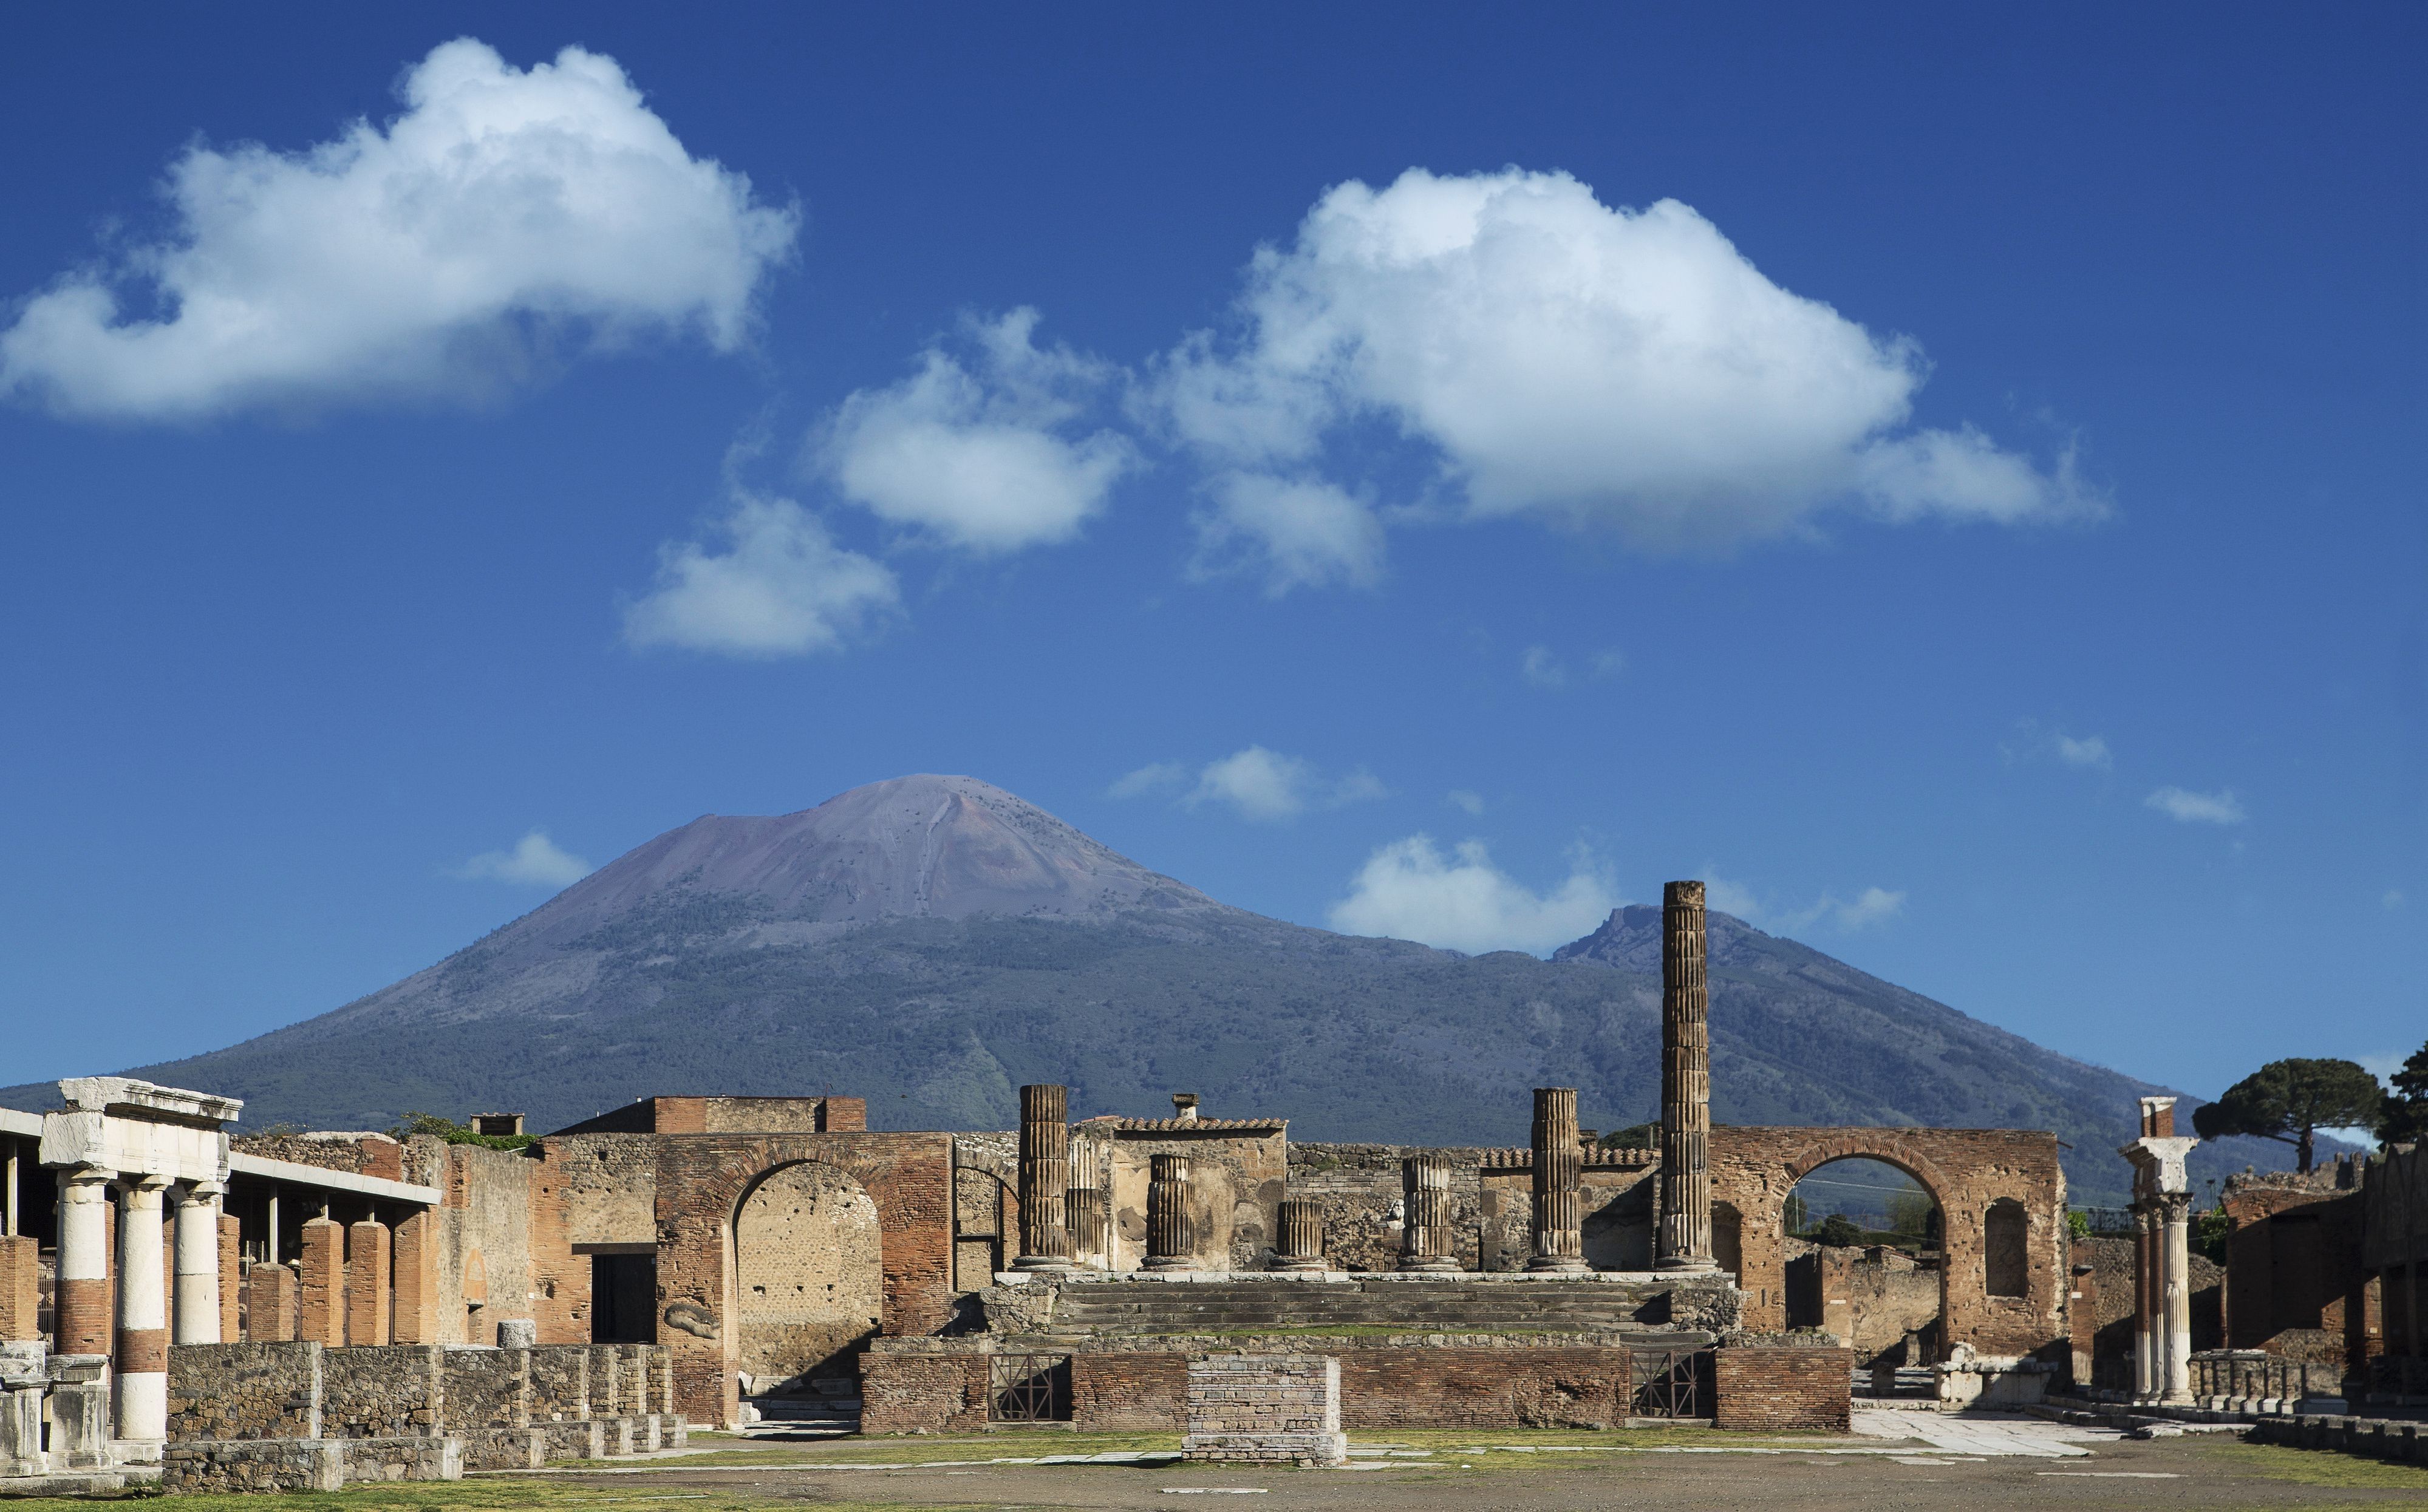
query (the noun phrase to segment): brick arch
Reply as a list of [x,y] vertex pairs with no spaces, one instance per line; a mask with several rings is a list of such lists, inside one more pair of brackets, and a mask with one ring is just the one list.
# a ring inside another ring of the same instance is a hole
[[833,1168],[863,1189],[878,1210],[882,1333],[929,1334],[949,1320],[953,1145],[949,1134],[830,1132],[665,1135],[659,1142],[655,1211],[659,1273],[657,1338],[674,1350],[679,1406],[697,1421],[730,1425],[738,1415],[737,1372],[740,1351],[733,1235],[735,1220],[748,1195],[778,1171],[811,1161]]
[[[1913,1176],[1937,1203],[1942,1220],[1941,1320],[1945,1341],[1969,1343],[1985,1356],[2051,1354],[2064,1349],[2063,1184],[2055,1135],[2038,1131],[1938,1129],[1905,1127],[1782,1128],[1721,1126],[1712,1135],[1713,1200],[1731,1203],[1743,1217],[1741,1285],[1747,1292],[1747,1326],[1776,1329],[1785,1324],[1783,1206],[1796,1182],[1834,1159],[1867,1159],[1889,1164]],[[2013,1198],[2026,1209],[2031,1263],[2025,1297],[1991,1297],[1984,1272],[1984,1223],[1990,1204],[2001,1198]]]

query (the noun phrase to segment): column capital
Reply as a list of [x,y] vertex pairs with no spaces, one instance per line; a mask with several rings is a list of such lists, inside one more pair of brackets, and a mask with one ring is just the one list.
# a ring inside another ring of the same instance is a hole
[[184,1200],[189,1203],[216,1202],[225,1194],[226,1188],[224,1182],[216,1179],[195,1181],[188,1185],[187,1194]]
[[86,1165],[60,1168],[63,1187],[67,1192],[84,1194],[80,1196],[72,1196],[71,1200],[101,1200],[97,1193],[109,1183],[117,1178],[118,1173],[107,1168]]
[[125,1192],[131,1198],[139,1194],[157,1196],[175,1184],[172,1177],[163,1175],[142,1173],[127,1175],[125,1178]]

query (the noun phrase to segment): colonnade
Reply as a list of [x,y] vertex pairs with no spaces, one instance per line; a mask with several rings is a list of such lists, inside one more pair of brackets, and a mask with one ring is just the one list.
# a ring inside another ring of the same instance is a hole
[[2191,1201],[2186,1158],[2198,1140],[2175,1134],[2174,1096],[2152,1096],[2140,1099],[2141,1137],[2119,1148],[2134,1168],[2132,1210],[2136,1219],[2136,1284],[2134,1390],[2137,1401],[2184,1405],[2191,1402],[2189,1233]]

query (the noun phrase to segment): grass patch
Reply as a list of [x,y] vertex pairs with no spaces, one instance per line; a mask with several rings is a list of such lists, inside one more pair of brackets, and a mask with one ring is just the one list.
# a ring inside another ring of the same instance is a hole
[[2369,1489],[2387,1488],[2428,1492],[2428,1467],[2375,1460],[2329,1450],[2314,1450],[2224,1441],[2206,1447],[2214,1461],[2251,1476],[2321,1487]]
[[798,1443],[776,1442],[717,1450],[660,1462],[670,1467],[720,1467],[779,1468],[833,1462],[907,1464],[942,1460],[977,1460],[1096,1454],[1129,1451],[1179,1451],[1182,1437],[1177,1434],[1102,1433],[1036,1430],[953,1436],[865,1437]]
[[[275,1496],[227,1494],[180,1495],[163,1504],[179,1512],[571,1512],[587,1505],[614,1504],[618,1512],[760,1512],[778,1507],[799,1508],[801,1499],[718,1491],[699,1492],[660,1483],[609,1487],[551,1482],[482,1479],[458,1482],[372,1483],[334,1492],[292,1492]],[[91,1500],[26,1499],[7,1502],[9,1512],[91,1512],[96,1504]],[[858,1500],[816,1503],[836,1512],[889,1512],[913,1504]]]

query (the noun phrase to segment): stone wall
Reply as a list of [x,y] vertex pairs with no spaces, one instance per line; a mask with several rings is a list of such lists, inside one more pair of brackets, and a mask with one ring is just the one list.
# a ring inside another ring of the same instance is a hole
[[319,1345],[265,1342],[173,1346],[170,1352],[168,1438],[172,1442],[210,1439],[309,1438],[320,1438],[321,1383],[320,1373],[324,1352]]
[[[2089,1338],[2092,1379],[2077,1384],[2123,1387],[2129,1384],[2136,1302],[2135,1276],[2135,1242],[2131,1238],[2100,1236],[2073,1241],[2071,1254],[2074,1264],[2092,1267],[2081,1306],[2089,1305],[2090,1318],[2074,1320],[2075,1335]],[[2195,1353],[2224,1348],[2223,1310],[2225,1270],[2196,1252],[2187,1257],[2192,1290],[2190,1300],[2192,1348]]]
[[571,1137],[550,1136],[547,1143],[556,1159],[567,1202],[567,1235],[573,1244],[653,1244],[655,1240],[655,1187],[657,1157],[655,1138],[645,1134],[598,1134]]
[[430,1278],[432,1343],[495,1344],[500,1321],[532,1319],[543,1344],[585,1342],[589,1338],[590,1262],[572,1251],[570,1208],[578,1163],[550,1157],[545,1146],[519,1152],[451,1144],[430,1136],[416,1136],[405,1147],[406,1180],[438,1188],[443,1195],[421,1263]]
[[[1326,1253],[1336,1270],[1390,1270],[1397,1264],[1401,1243],[1402,1166],[1406,1158],[1433,1153],[1452,1160],[1452,1220],[1460,1268],[1486,1272],[1522,1270],[1531,1256],[1531,1152],[1520,1149],[1315,1142],[1289,1146],[1288,1195],[1324,1203]],[[1580,1176],[1585,1258],[1597,1270],[1640,1271],[1651,1268],[1658,1159],[1650,1151],[1596,1148]]]
[[435,1345],[394,1345],[383,1347],[351,1347],[320,1352],[321,1388],[320,1438],[396,1438],[435,1433],[444,1414],[441,1347]]
[[1850,1428],[1852,1350],[1804,1346],[1740,1346],[1721,1348],[1714,1353],[1714,1427],[1725,1430],[1762,1432],[1802,1430],[1846,1432]]
[[[443,1390],[450,1430],[464,1434],[518,1427],[532,1421],[531,1400],[533,1384],[542,1370],[532,1358],[533,1351],[450,1346],[443,1350]],[[548,1350],[549,1356],[560,1356],[566,1351]]]
[[1283,1127],[1245,1131],[1216,1126],[1194,1132],[1181,1120],[1136,1121],[1145,1127],[1124,1127],[1130,1121],[1103,1120],[1075,1126],[1108,1131],[1114,1270],[1135,1270],[1145,1257],[1147,1193],[1151,1158],[1158,1154],[1179,1156],[1189,1164],[1189,1207],[1196,1241],[1195,1257],[1202,1269],[1261,1270],[1271,1263],[1290,1150]]
[[266,1159],[389,1180],[406,1180],[403,1145],[384,1133],[327,1131],[271,1135],[234,1135],[230,1141],[233,1151]]
[[857,1347],[879,1329],[881,1262],[878,1212],[870,1195],[845,1173],[821,1163],[806,1162],[780,1169],[755,1187],[737,1213],[735,1230],[741,1339],[740,1369],[750,1377],[753,1392],[853,1373]]
[[2287,1360],[2338,1365],[2358,1373],[2384,1346],[2382,1319],[2377,1316],[2370,1275],[2362,1262],[2365,1201],[2361,1192],[2337,1187],[2338,1172],[2330,1167],[2305,1177],[2289,1172],[2230,1176],[2221,1201],[2231,1223],[2224,1307],[2226,1348],[2265,1351]]

